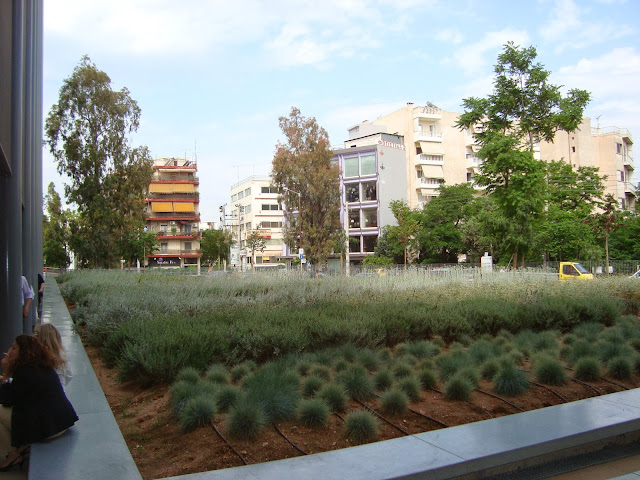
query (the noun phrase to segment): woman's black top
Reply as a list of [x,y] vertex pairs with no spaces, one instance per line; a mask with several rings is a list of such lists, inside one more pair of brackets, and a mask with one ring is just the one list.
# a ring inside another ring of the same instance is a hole
[[0,403],[6,406],[13,407],[11,419],[11,444],[16,447],[41,441],[70,427],[78,420],[76,413],[66,396],[54,368],[45,368],[22,367],[15,370],[12,382],[0,385]]

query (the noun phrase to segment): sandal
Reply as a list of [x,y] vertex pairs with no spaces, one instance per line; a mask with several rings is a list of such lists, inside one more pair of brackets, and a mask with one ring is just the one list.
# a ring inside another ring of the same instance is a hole
[[0,472],[5,472],[11,470],[13,467],[18,466],[22,467],[24,463],[29,457],[30,449],[30,445],[27,445],[20,448],[10,451],[5,460],[0,466]]

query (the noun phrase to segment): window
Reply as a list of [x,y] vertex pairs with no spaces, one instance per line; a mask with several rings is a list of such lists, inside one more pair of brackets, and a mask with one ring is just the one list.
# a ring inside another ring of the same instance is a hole
[[416,145],[416,155],[418,155],[422,154],[422,150],[420,145]]
[[366,252],[374,252],[377,242],[377,236],[371,235],[366,235],[368,236],[363,236],[363,251]]
[[621,154],[622,152],[622,144],[620,143],[616,143],[616,152],[617,154]]
[[570,147],[572,148],[572,152],[575,153],[576,149],[575,146]]
[[251,188],[250,187],[246,189],[245,188],[244,195],[246,197],[250,196],[251,192]]
[[237,194],[235,194],[231,196],[231,202],[235,202],[237,199]]
[[241,190],[238,194],[238,199],[240,199],[244,198],[244,192],[242,191]]
[[346,195],[346,201],[349,203],[358,202],[359,200],[359,186],[356,182],[356,184],[347,184],[345,185]]
[[370,182],[362,182],[362,186],[364,201],[373,201],[377,200],[376,182],[374,180]]
[[358,157],[350,157],[344,159],[344,177],[358,177]]
[[161,242],[160,246],[160,250],[163,251],[167,251],[168,249],[168,242]]
[[160,231],[163,232],[167,232],[168,230],[168,226],[165,224],[161,225],[160,226]]
[[245,227],[247,230],[251,230],[251,222],[247,222],[245,226]]
[[349,249],[350,253],[360,253],[361,249],[360,248],[360,237],[358,236],[352,236],[350,237],[349,238]]
[[349,228],[352,229],[360,228],[360,210],[354,209],[350,210],[349,211]]
[[376,163],[374,154],[369,154],[371,155],[366,155],[361,157],[360,162],[361,160],[361,176],[370,175],[375,175],[376,171]]
[[364,228],[377,227],[377,209],[366,209],[362,211],[363,213]]
[[192,242],[185,242],[184,245],[184,250],[187,251],[191,251],[192,249]]
[[192,225],[190,224],[185,224],[183,228],[184,233],[186,234],[190,234],[192,230]]
[[622,182],[624,182],[624,172],[622,171],[618,171],[619,173],[621,183]]
[[244,212],[246,213],[250,213],[251,211],[251,205],[248,205],[244,207]]

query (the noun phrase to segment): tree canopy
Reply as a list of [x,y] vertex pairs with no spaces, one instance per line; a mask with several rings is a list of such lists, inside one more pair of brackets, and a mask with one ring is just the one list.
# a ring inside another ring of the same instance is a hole
[[52,107],[46,119],[45,126],[46,143],[57,163],[59,173],[66,175],[71,183],[65,186],[65,193],[68,203],[75,205],[77,210],[77,218],[73,226],[73,234],[81,238],[74,239],[72,247],[79,258],[79,266],[110,267],[117,261],[118,243],[144,220],[144,197],[152,175],[152,162],[147,146],[132,148],[127,136],[138,130],[141,111],[136,101],[131,98],[126,87],[117,92],[112,89],[110,77],[84,56],[69,78],[64,81],[60,91],[58,103]]
[[60,196],[55,189],[54,183],[50,182],[48,186],[47,193],[45,197],[45,207],[46,213],[43,217],[43,254],[45,266],[60,268],[65,268],[70,264],[70,260],[67,248],[69,233],[69,213],[63,208]]
[[202,256],[201,260],[204,264],[213,265],[224,260],[228,261],[229,258],[230,248],[233,242],[231,233],[220,230],[209,229],[203,231],[202,234],[200,244],[200,248]]
[[326,262],[335,245],[335,237],[342,228],[339,218],[340,199],[339,195],[339,174],[338,167],[330,162],[333,156],[327,132],[316,122],[315,118],[302,116],[299,109],[292,107],[290,115],[279,117],[279,125],[286,139],[285,143],[278,142],[273,160],[271,177],[274,185],[281,193],[280,198],[285,207],[284,215],[286,221],[283,230],[285,241],[294,251],[300,243],[304,249],[306,257],[314,264],[320,265]]

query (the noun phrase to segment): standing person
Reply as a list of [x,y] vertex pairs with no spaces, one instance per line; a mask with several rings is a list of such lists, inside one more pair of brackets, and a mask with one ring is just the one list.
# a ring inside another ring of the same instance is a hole
[[34,298],[34,292],[32,288],[29,284],[25,276],[21,276],[21,287],[23,315],[24,319],[28,317],[31,303]]
[[0,458],[7,457],[0,466],[0,471],[5,471],[16,465],[22,465],[28,456],[30,444],[47,440],[62,434],[78,420],[78,416],[66,396],[54,368],[56,362],[54,357],[35,335],[19,335],[3,359],[2,364],[4,379],[11,377],[13,381],[0,384],[0,451]]
[[42,273],[38,273],[38,300],[37,311],[38,321],[41,322],[42,312],[43,295],[44,289],[45,280],[44,279]]
[[59,378],[63,389],[69,383],[73,375],[72,371],[68,363],[65,350],[63,346],[60,334],[56,327],[49,323],[45,324],[40,324],[35,327],[34,333],[45,347],[54,355],[57,365],[54,367]]

